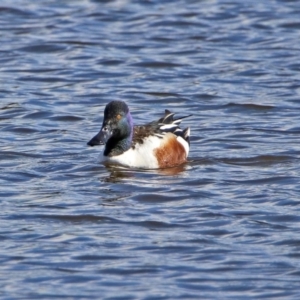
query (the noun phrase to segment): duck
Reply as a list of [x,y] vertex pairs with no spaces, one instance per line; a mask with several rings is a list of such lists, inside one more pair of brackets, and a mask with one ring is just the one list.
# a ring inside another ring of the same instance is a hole
[[134,125],[128,106],[124,101],[115,100],[108,103],[105,108],[102,126],[100,131],[86,144],[90,146],[105,145],[104,151],[101,156],[101,161],[107,163],[131,168],[146,169],[161,169],[174,167],[186,163],[190,147],[190,127],[183,130],[179,127],[182,120],[192,115],[174,119],[175,114],[166,109],[164,116],[157,120],[144,125]]

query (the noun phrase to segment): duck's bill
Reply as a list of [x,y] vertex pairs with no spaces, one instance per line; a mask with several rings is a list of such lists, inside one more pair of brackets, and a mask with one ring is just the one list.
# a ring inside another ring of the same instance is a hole
[[87,145],[92,146],[101,145],[105,145],[108,140],[112,135],[112,131],[110,127],[106,126],[103,126],[98,134],[93,137],[87,144]]

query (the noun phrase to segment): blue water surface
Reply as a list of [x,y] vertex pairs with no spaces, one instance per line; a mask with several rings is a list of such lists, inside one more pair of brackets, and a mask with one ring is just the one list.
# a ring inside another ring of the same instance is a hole
[[[106,1],[2,0],[0,6],[0,171],[0,295],[1,299],[281,299],[300,299],[300,191],[299,187],[300,81],[300,1],[205,0],[201,1],[144,1],[124,0]],[[111,100],[124,100],[129,105],[135,124],[144,124],[160,118],[166,108],[180,116],[194,114],[181,125],[191,127],[191,147],[188,164],[165,170],[136,170],[102,165],[98,160],[102,147],[88,148],[86,142],[100,129],[105,105]]]

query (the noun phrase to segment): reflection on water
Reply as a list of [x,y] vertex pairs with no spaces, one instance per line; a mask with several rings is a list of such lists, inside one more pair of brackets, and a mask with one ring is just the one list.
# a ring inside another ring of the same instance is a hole
[[119,182],[123,179],[133,179],[138,171],[138,173],[143,173],[145,173],[144,172],[153,174],[166,175],[172,176],[174,175],[178,175],[186,170],[187,167],[186,164],[183,164],[178,166],[169,168],[149,170],[137,169],[122,168],[121,166],[107,166],[107,168],[110,173],[110,174],[105,180],[105,181],[110,182]]
[[[299,123],[299,12],[298,1],[267,1],[258,3],[251,1],[194,1],[76,1],[70,2],[3,0],[0,5],[1,61],[0,83],[0,164],[1,238],[3,242],[0,251],[1,267],[0,288],[2,297],[9,299],[45,299],[50,298],[101,299],[218,299],[278,299],[300,299],[299,279]],[[86,140],[99,129],[105,105],[112,100],[119,99],[128,103],[136,124],[144,124],[159,118],[166,108],[179,115],[194,115],[185,122],[191,129],[191,149],[188,162],[178,167],[160,170],[139,170],[103,165],[96,160],[102,148],[88,149]]]

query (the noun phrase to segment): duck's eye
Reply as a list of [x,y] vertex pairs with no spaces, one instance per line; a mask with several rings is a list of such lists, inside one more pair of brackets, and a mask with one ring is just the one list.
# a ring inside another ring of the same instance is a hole
[[108,127],[106,125],[103,129],[103,131],[107,131],[108,129]]

